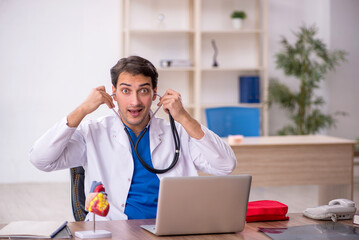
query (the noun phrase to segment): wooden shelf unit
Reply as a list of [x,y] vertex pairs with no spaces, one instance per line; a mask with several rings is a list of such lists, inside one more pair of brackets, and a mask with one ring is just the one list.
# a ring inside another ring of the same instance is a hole
[[[268,83],[267,44],[267,0],[133,0],[123,0],[123,53],[125,57],[132,55],[140,55],[150,60],[157,68],[159,72],[159,90],[160,94],[168,88],[172,88],[180,92],[186,108],[201,123],[206,124],[204,109],[208,107],[229,106],[253,107],[261,109],[261,135],[268,136],[268,110],[266,104]],[[238,79],[239,75],[260,75],[261,103],[251,104],[239,103],[239,86]],[[233,10],[244,10],[248,15],[241,30],[233,29],[230,22],[230,15]],[[188,59],[193,64],[189,67],[177,67],[165,68],[159,66],[161,59]],[[219,52],[218,57],[219,67],[212,67],[213,49],[211,43],[213,38],[216,42]],[[157,19],[160,15],[165,18],[162,22]],[[212,95],[216,95],[219,100],[214,99]],[[228,90],[234,93],[228,95]]]

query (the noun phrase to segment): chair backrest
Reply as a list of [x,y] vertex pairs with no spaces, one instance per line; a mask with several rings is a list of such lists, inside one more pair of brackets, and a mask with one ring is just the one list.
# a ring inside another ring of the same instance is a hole
[[71,200],[73,215],[75,220],[78,221],[84,221],[86,216],[88,212],[85,210],[85,206],[86,196],[84,190],[84,188],[85,170],[81,167],[70,168],[71,184]]
[[260,113],[258,108],[236,107],[218,107],[214,108],[209,108],[205,109],[207,124],[208,128],[214,132],[221,137],[228,137],[228,135],[258,136],[260,135]]

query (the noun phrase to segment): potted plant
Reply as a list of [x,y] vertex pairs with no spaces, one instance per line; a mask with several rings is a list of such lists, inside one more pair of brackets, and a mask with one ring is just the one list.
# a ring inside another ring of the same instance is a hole
[[242,24],[243,20],[247,17],[245,12],[243,11],[233,11],[231,15],[233,27],[236,29],[240,29],[242,28]]
[[284,127],[278,131],[278,135],[299,135],[316,134],[322,129],[329,128],[335,126],[336,119],[335,116],[346,114],[344,112],[338,111],[331,115],[322,113],[321,108],[325,103],[324,99],[320,96],[316,96],[315,92],[320,86],[320,82],[324,80],[327,73],[334,70],[337,65],[346,60],[347,52],[340,50],[334,50],[330,51],[322,40],[315,37],[318,30],[315,26],[308,27],[302,26],[298,32],[294,32],[297,39],[294,44],[290,44],[284,36],[281,41],[282,48],[279,53],[275,55],[277,68],[282,69],[286,76],[291,76],[299,80],[299,91],[293,91],[277,79],[272,79],[269,85],[268,92],[268,102],[277,104],[288,113],[292,123]]

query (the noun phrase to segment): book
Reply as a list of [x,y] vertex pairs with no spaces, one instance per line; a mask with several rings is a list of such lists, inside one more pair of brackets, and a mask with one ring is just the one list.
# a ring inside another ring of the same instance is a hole
[[71,238],[72,236],[71,232],[67,226],[67,221],[63,222],[53,221],[16,221],[10,223],[1,229],[0,230],[0,238],[55,238],[53,237],[60,238]]

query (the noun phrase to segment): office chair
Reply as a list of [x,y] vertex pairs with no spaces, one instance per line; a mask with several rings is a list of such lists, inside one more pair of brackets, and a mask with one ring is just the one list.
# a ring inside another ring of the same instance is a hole
[[71,200],[73,215],[75,220],[78,221],[84,221],[86,216],[88,212],[85,209],[85,204],[86,198],[84,188],[85,171],[84,171],[83,167],[76,167],[70,169],[71,181]]
[[260,135],[260,113],[258,108],[236,107],[218,107],[214,108],[209,108],[205,109],[206,116],[208,128],[214,132],[221,137],[228,137],[228,135],[258,136]]

